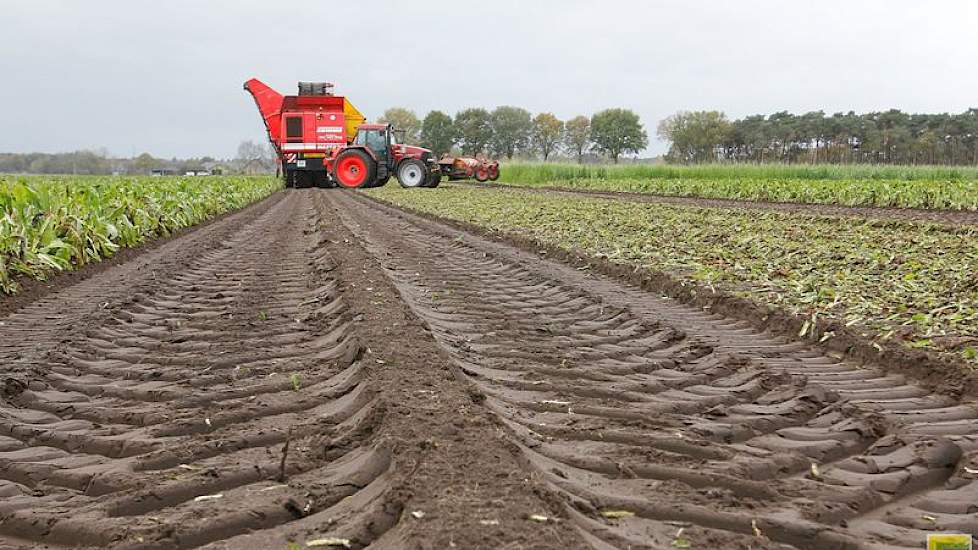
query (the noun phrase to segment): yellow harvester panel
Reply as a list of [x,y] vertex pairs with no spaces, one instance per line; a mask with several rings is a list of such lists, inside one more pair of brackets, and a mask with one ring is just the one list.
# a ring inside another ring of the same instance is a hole
[[348,99],[344,98],[344,108],[343,106],[346,129],[346,134],[348,142],[352,142],[359,126],[365,122],[366,118],[350,103]]

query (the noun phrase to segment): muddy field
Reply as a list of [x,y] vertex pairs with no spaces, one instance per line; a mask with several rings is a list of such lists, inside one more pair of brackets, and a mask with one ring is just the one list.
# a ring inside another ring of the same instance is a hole
[[284,193],[46,292],[0,320],[0,363],[4,364],[0,407],[0,548],[144,548],[297,549],[306,548],[739,548],[763,549],[922,548],[927,531],[978,532],[977,407],[956,397],[934,393],[886,365],[866,367],[758,329],[750,321],[725,318],[520,249],[406,213],[354,193],[308,189]]

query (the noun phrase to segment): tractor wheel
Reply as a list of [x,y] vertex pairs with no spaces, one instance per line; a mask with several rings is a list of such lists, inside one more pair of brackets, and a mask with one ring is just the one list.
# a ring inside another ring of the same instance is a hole
[[298,188],[308,188],[313,187],[314,183],[313,175],[309,172],[305,171],[297,171],[296,174],[297,175],[296,186]]
[[431,173],[424,187],[432,188],[436,188],[440,183],[442,177],[440,173]]
[[334,178],[340,187],[351,188],[369,187],[375,181],[376,168],[375,164],[371,158],[360,149],[347,149],[338,155],[334,164]]
[[405,188],[410,188],[423,187],[428,178],[428,172],[426,166],[421,161],[414,159],[408,159],[401,162],[397,170],[397,178],[401,186]]
[[498,180],[500,175],[498,167],[499,166],[490,168],[489,173],[489,179],[492,181],[496,181]]
[[475,178],[478,182],[483,183],[489,180],[490,174],[488,167],[481,167],[481,166],[475,170]]
[[322,188],[331,188],[336,186],[331,180],[330,176],[325,172],[312,172],[311,174],[315,187]]

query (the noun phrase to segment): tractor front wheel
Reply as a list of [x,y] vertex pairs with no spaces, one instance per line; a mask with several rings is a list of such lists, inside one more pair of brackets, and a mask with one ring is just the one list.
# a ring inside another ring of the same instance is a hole
[[401,186],[405,188],[410,188],[423,187],[428,179],[428,171],[424,163],[416,159],[408,159],[401,162],[397,170],[397,178]]
[[347,149],[338,155],[334,164],[334,178],[341,188],[354,188],[369,187],[375,180],[376,169],[375,164],[371,158],[360,149]]
[[489,168],[489,179],[492,181],[496,181],[499,179],[499,175],[500,175],[498,166],[494,166]]

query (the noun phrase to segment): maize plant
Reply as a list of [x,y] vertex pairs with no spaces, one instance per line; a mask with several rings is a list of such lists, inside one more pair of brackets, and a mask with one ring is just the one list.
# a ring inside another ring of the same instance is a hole
[[16,277],[27,277],[42,280],[53,272],[73,269],[109,257],[122,247],[131,247],[230,210],[239,208],[267,196],[279,187],[279,182],[272,178],[252,177],[162,178],[136,177],[18,177],[0,176],[0,292],[11,294],[17,290]]

